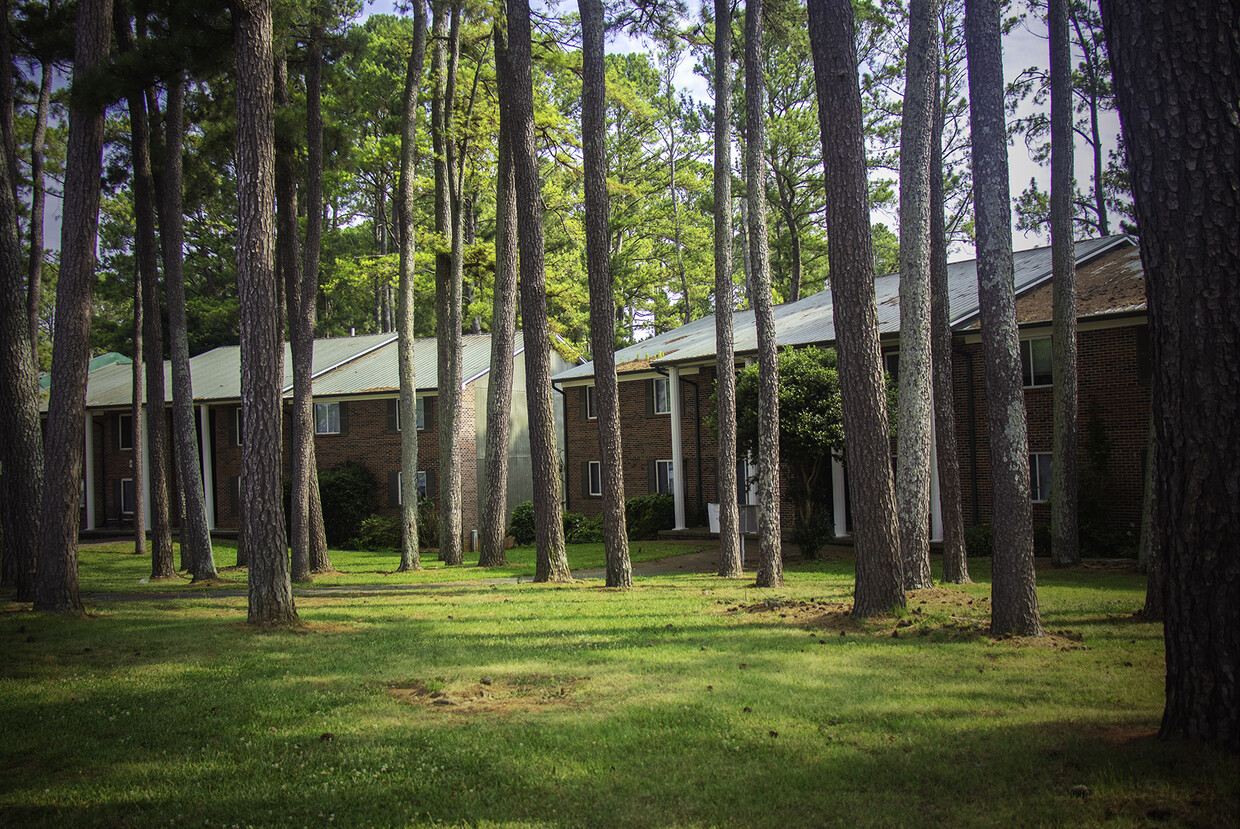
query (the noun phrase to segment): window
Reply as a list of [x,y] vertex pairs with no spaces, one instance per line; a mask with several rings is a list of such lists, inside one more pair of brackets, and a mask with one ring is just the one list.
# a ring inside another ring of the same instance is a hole
[[82,478],[80,489],[79,508],[83,509],[87,506],[86,491],[86,480]]
[[673,461],[669,460],[659,460],[655,462],[655,473],[657,488],[657,492],[661,494],[674,494],[674,486],[675,482],[674,467]]
[[130,414],[120,414],[118,418],[118,448],[121,450],[132,450],[133,446],[133,416]]
[[340,434],[340,403],[334,403],[315,403],[314,407],[315,421],[315,434]]
[[660,377],[654,379],[653,383],[654,399],[654,414],[669,414],[671,410],[670,383],[670,378]]
[[597,414],[594,395],[594,385],[585,387],[585,403],[587,419],[597,419]]
[[1033,502],[1045,502],[1049,500],[1051,491],[1051,471],[1052,453],[1034,453],[1029,455],[1030,463],[1030,484],[1031,498]]
[[243,413],[242,409],[239,405],[235,411],[235,445],[241,446],[243,441]]
[[134,511],[134,483],[132,478],[126,478],[121,480],[121,496],[120,511],[122,515],[132,515]]
[[1022,370],[1022,382],[1025,387],[1047,386],[1052,384],[1052,354],[1051,341],[1049,337],[1034,339],[1020,341],[1020,354]]
[[601,461],[588,461],[588,493],[592,496],[601,496]]
[[738,505],[746,505],[757,502],[751,499],[751,478],[749,468],[749,464],[747,459],[740,459],[737,464],[737,478],[738,500]]
[[[416,413],[416,426],[417,430],[421,431],[426,429],[426,399],[420,397],[416,399],[415,407]],[[420,477],[425,473],[419,473]]]
[[[428,484],[426,471],[419,470],[417,473],[417,489],[419,500],[426,500]],[[398,471],[396,474],[395,506],[400,506],[403,500],[403,473]]]

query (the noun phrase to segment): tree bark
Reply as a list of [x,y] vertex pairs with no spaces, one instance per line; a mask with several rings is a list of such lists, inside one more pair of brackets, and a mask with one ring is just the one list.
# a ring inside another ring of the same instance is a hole
[[[310,468],[313,461],[314,417],[311,387],[313,348],[313,303],[302,304],[303,278],[298,222],[297,186],[293,160],[295,149],[291,135],[277,136],[275,145],[276,233],[277,270],[283,281],[286,299],[294,391],[294,399],[290,418],[291,480],[289,530],[291,570],[290,577],[293,582],[312,582],[310,563]],[[274,63],[274,106],[285,110],[289,105],[287,57],[282,54]],[[311,315],[310,325],[306,325],[306,313]],[[313,176],[314,170],[308,169],[308,176]]]
[[964,540],[959,457],[957,448],[952,354],[953,338],[951,329],[944,194],[944,167],[942,137],[944,122],[944,111],[936,82],[936,110],[931,144],[932,150],[930,186],[930,238],[932,366],[935,415],[935,435],[940,498],[943,524],[943,581],[950,583],[971,583]]
[[[85,396],[98,221],[104,117],[104,104],[83,95],[71,101],[62,218],[61,265],[58,279],[51,387],[45,438],[46,460],[34,602],[34,610],[62,613],[81,613],[83,608],[78,594],[77,545],[84,420],[82,401]],[[111,37],[111,0],[82,0],[79,7],[75,41],[74,84],[106,59]]]
[[1147,621],[1163,621],[1165,610],[1165,582],[1162,558],[1158,548],[1154,516],[1155,458],[1155,428],[1151,417],[1145,462],[1142,512],[1138,545],[1138,568],[1147,574],[1147,592],[1142,614]]
[[936,17],[932,0],[913,0],[909,7],[909,47],[907,53],[906,85],[901,120],[900,168],[900,298],[899,419],[896,482],[899,530],[905,590],[933,587],[929,555],[930,462],[932,434],[930,250],[930,154],[937,53]]
[[730,0],[715,0],[716,35],[714,45],[715,74],[714,81],[714,237],[715,271],[716,377],[716,406],[719,432],[718,439],[717,488],[719,493],[720,561],[718,576],[726,578],[743,577],[742,554],[739,524],[736,434],[736,386],[733,317],[733,239],[731,175],[732,68],[731,39],[732,17]]
[[[53,66],[51,60],[43,59],[41,67],[41,78],[31,145],[31,187],[30,242],[28,268],[27,309],[32,355],[37,365],[38,357],[38,325],[40,312],[43,266],[45,257],[44,236],[44,225],[46,194],[44,167],[44,149],[53,78]],[[49,3],[49,8],[54,7],[54,3]]]
[[238,0],[233,7],[237,73],[237,139],[238,223],[237,264],[240,315],[242,434],[241,519],[249,563],[249,623],[262,626],[290,624],[298,620],[291,590],[282,510],[281,453],[282,347],[279,288],[274,266],[274,233],[272,207],[274,203],[274,144],[272,22],[270,0]]
[[[606,558],[606,587],[632,588],[632,577],[626,528],[620,416],[615,359],[615,309],[608,251],[609,205],[606,177],[605,119],[606,79],[604,56],[605,23],[602,0],[579,0],[582,31],[582,134],[585,181],[585,226],[590,308],[591,343],[595,370],[595,398],[599,439],[603,529]],[[677,256],[679,265],[679,228],[677,219]],[[689,298],[686,292],[684,299],[687,313]],[[673,180],[673,210],[676,210]]]
[[1240,352],[1240,251],[1235,243],[1240,222],[1240,128],[1235,115],[1240,95],[1240,11],[1234,2],[1103,0],[1102,9],[1135,201],[1150,312],[1154,363],[1153,398],[1156,542],[1165,581],[1166,702],[1161,735],[1214,742],[1232,751],[1240,750],[1240,703],[1237,667],[1240,659],[1240,457]]
[[436,329],[438,352],[437,426],[439,449],[439,480],[440,558],[450,566],[463,563],[462,538],[462,486],[461,458],[458,449],[462,407],[460,355],[462,346],[462,230],[460,211],[459,184],[455,173],[454,122],[456,75],[459,47],[459,4],[451,0],[439,0],[433,4],[433,34],[432,71],[434,78],[432,106],[432,136],[435,153],[436,232],[441,235],[436,252]]
[[[38,388],[31,342],[24,323],[26,287],[21,273],[17,207],[9,174],[8,147],[0,146],[0,202],[0,353],[0,399],[6,402],[0,412],[0,533],[4,537],[0,585],[16,589],[16,601],[26,602],[34,599],[36,556],[39,538],[39,517],[43,493],[44,457],[38,405]],[[7,91],[0,87],[0,96]]]
[[764,183],[765,167],[764,82],[761,57],[763,22],[763,0],[756,0],[746,5],[745,66],[746,110],[746,173],[753,283],[752,301],[757,333],[759,376],[759,561],[756,582],[760,587],[780,587],[783,582],[783,573],[779,508],[779,383],[777,346],[772,299]]
[[1000,0],[968,0],[966,4],[966,32],[975,187],[974,192],[977,240],[977,265],[992,479],[994,557],[992,568],[992,632],[1031,636],[1041,635],[1033,559],[1026,416],[1020,369],[1014,291],[1006,127],[1004,121],[1002,53],[1000,39]]
[[186,306],[183,266],[182,176],[184,79],[180,74],[169,80],[165,122],[165,160],[163,170],[160,227],[168,308],[173,387],[174,434],[181,487],[185,503],[184,520],[180,529],[180,543],[195,581],[214,578],[216,573],[205,506],[205,496],[199,461],[199,447],[193,409],[193,395],[188,352]]
[[399,418],[401,425],[401,516],[402,538],[400,572],[407,572],[421,569],[418,530],[418,437],[416,423],[415,332],[415,220],[413,212],[416,177],[416,123],[426,44],[426,6],[423,0],[414,2],[414,27],[412,47],[406,73],[403,101],[401,145],[401,165],[396,207],[399,221],[399,278],[397,314],[399,385]]
[[1073,106],[1071,45],[1068,22],[1068,0],[1048,0],[1047,12],[1050,48],[1052,178],[1050,195],[1053,285],[1053,329],[1052,333],[1053,391],[1053,442],[1051,494],[1052,560],[1056,566],[1070,566],[1080,562],[1078,530],[1078,447],[1077,328],[1075,261],[1073,238],[1074,148],[1072,124]]
[[14,66],[11,45],[10,24],[10,14],[7,0],[0,0],[0,81],[0,142],[3,146],[5,162],[8,166],[7,175],[12,198],[16,201],[19,172],[16,135],[15,110]]
[[848,474],[855,526],[856,584],[853,614],[862,617],[881,615],[905,605],[892,476],[885,386],[880,361],[861,105],[852,7],[848,0],[813,0],[809,3],[810,41],[813,53],[827,192],[834,194],[827,204],[828,242]]
[[[147,552],[146,537],[146,479],[149,474],[149,467],[144,461],[143,448],[146,444],[146,423],[144,414],[145,364],[145,340],[143,336],[145,312],[142,275],[140,269],[135,269],[133,276],[132,304],[133,310],[132,335],[132,352],[130,413],[132,426],[130,437],[131,446],[130,469],[132,493],[132,531],[136,555],[145,556]],[[124,509],[122,504],[118,504],[118,512]]]
[[546,306],[545,259],[541,191],[536,152],[531,59],[530,9],[527,0],[506,0],[509,33],[510,100],[505,104],[511,131],[509,135],[517,192],[521,312],[524,326],[527,402],[529,412],[536,541],[536,582],[563,582],[571,580],[564,547],[560,474],[551,383],[550,332]]
[[[501,108],[497,155],[495,255],[496,259],[491,332],[491,378],[487,393],[485,465],[486,469],[479,566],[490,567],[506,564],[504,545],[507,504],[506,500],[511,429],[511,407],[514,366],[513,351],[516,317],[518,270],[516,188],[505,112]],[[507,47],[501,27],[497,23],[493,30],[496,58],[497,84],[502,87],[508,83]]]

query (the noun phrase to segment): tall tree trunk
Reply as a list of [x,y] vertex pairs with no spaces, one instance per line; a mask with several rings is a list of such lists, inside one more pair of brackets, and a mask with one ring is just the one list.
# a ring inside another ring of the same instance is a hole
[[[77,541],[80,517],[79,496],[83,451],[84,412],[82,406],[86,388],[102,161],[104,104],[84,96],[75,97],[70,105],[62,222],[61,265],[58,279],[51,387],[45,438],[46,467],[40,518],[40,536],[33,609],[62,613],[81,613],[82,605],[78,594]],[[76,27],[74,71],[75,83],[107,58],[111,35],[111,0],[80,0]]]
[[1156,535],[1157,525],[1154,518],[1155,458],[1155,427],[1151,418],[1146,454],[1141,518],[1138,545],[1138,568],[1147,574],[1147,592],[1142,614],[1147,621],[1163,621],[1165,610],[1165,591],[1166,581]]
[[438,346],[438,378],[437,423],[439,450],[439,484],[440,558],[450,565],[462,564],[462,480],[458,433],[461,421],[460,357],[462,345],[462,229],[459,211],[459,184],[455,176],[453,132],[457,65],[459,50],[459,5],[453,0],[439,0],[433,4],[433,36],[432,70],[435,82],[432,104],[432,135],[435,152],[436,231],[444,236],[436,253],[436,330]]
[[1080,562],[1078,530],[1078,474],[1077,327],[1075,260],[1073,237],[1074,146],[1072,125],[1073,107],[1071,42],[1069,38],[1068,11],[1069,0],[1049,0],[1047,10],[1050,49],[1052,178],[1050,195],[1053,281],[1053,330],[1052,334],[1053,388],[1053,441],[1051,499],[1052,557],[1055,566],[1070,566]]
[[[506,564],[504,545],[507,512],[507,483],[509,471],[509,442],[511,434],[511,407],[514,366],[513,349],[516,319],[518,271],[516,188],[506,114],[501,108],[498,141],[498,162],[496,184],[495,276],[491,332],[491,377],[487,392],[485,466],[486,484],[480,540],[479,566],[492,567]],[[497,22],[493,28],[498,84],[505,87],[508,82],[507,45],[501,28]],[[501,97],[508,98],[509,92],[500,92]]]
[[1004,121],[1002,56],[1000,38],[1000,0],[967,0],[965,21],[972,131],[979,298],[991,461],[994,553],[992,569],[992,632],[1034,636],[1041,634],[1033,561],[1026,414],[1021,378],[1015,309],[1006,129]]
[[[308,309],[302,303],[303,279],[298,220],[297,185],[294,169],[295,146],[291,135],[279,135],[275,141],[276,247],[277,272],[282,277],[286,299],[294,391],[294,400],[290,417],[291,481],[289,528],[291,570],[290,577],[293,582],[310,582],[312,578],[310,564],[310,468],[313,461],[314,424],[311,388],[313,345],[313,320],[307,327],[304,315],[314,313],[313,302]],[[282,54],[274,63],[274,105],[282,110],[289,107],[287,56]]]
[[951,322],[947,253],[948,240],[945,227],[944,174],[942,135],[944,124],[944,107],[936,77],[936,109],[931,142],[930,193],[930,250],[932,367],[935,416],[935,438],[943,528],[943,581],[950,583],[970,583],[964,537],[959,462],[956,435]]
[[885,388],[880,361],[860,92],[858,83],[853,10],[849,0],[811,0],[809,4],[810,39],[813,55],[827,191],[834,195],[827,203],[828,244],[850,492],[853,507],[856,565],[854,616],[867,617],[884,614],[906,604],[896,521]]
[[161,183],[162,189],[160,227],[168,307],[173,389],[173,414],[180,487],[185,503],[184,520],[180,528],[181,550],[195,581],[214,578],[217,573],[213,556],[206,512],[204,487],[199,462],[199,447],[193,409],[193,395],[188,352],[186,306],[183,266],[182,174],[184,78],[179,74],[169,80],[165,124],[165,159]]
[[[31,185],[30,244],[28,266],[27,310],[33,359],[38,362],[38,325],[40,312],[43,266],[45,257],[44,226],[46,195],[44,167],[44,149],[53,78],[53,66],[50,60],[42,60],[40,85],[31,145]],[[54,3],[49,1],[49,9],[54,7]]]
[[[603,527],[606,558],[606,587],[626,588],[633,586],[626,527],[620,416],[615,359],[615,308],[608,253],[609,201],[607,192],[605,135],[606,77],[604,54],[605,21],[602,0],[579,0],[582,30],[582,134],[585,181],[585,221],[590,307],[591,342],[595,369],[595,396],[599,442]],[[677,263],[679,268],[679,221],[677,217]],[[687,317],[690,298],[684,296]],[[675,212],[673,153],[673,208]]]
[[1132,182],[1146,276],[1154,360],[1153,395],[1156,542],[1165,580],[1166,703],[1161,734],[1215,742],[1233,751],[1240,749],[1240,555],[1240,409],[1240,281],[1240,250],[1235,243],[1240,222],[1240,126],[1235,117],[1240,96],[1240,10],[1234,2],[1141,2],[1105,0],[1101,3]]
[[237,141],[238,223],[237,264],[240,317],[242,433],[241,518],[249,562],[249,623],[262,626],[294,623],[297,618],[289,577],[289,567],[282,510],[281,453],[282,347],[279,286],[274,267],[273,187],[274,167],[273,65],[271,0],[239,0],[233,7],[237,76]]
[[[145,556],[147,552],[146,537],[146,479],[149,474],[149,467],[144,461],[144,448],[146,444],[146,423],[144,415],[145,363],[145,340],[143,336],[145,312],[145,304],[143,300],[143,282],[140,268],[134,268],[132,304],[133,309],[131,387],[130,412],[132,427],[130,437],[131,446],[132,528],[136,555]],[[117,504],[118,512],[123,510],[122,502]]]
[[[128,92],[135,227],[134,232],[134,253],[141,290],[141,332],[145,379],[146,420],[142,428],[145,444],[134,439],[134,464],[140,466],[144,445],[149,463],[143,472],[150,498],[152,579],[175,578],[169,511],[168,471],[168,434],[165,407],[165,382],[162,352],[162,318],[158,287],[158,269],[155,233],[156,216],[155,191],[151,160],[151,143],[145,88],[133,85]],[[131,54],[136,48],[125,0],[115,0],[113,21],[120,51]],[[135,425],[140,411],[141,385],[135,376]],[[138,519],[137,478],[135,474],[135,529],[140,532],[141,523]],[[139,327],[135,316],[135,337]]]
[[[324,217],[323,184],[324,156],[321,82],[323,59],[323,29],[321,21],[316,21],[308,44],[305,74],[307,101],[307,170],[306,203],[307,224],[300,283],[298,287],[296,321],[290,336],[294,362],[294,408],[303,407],[309,414],[311,425],[309,431],[313,431],[313,403],[311,377],[317,305],[319,269]],[[306,492],[307,500],[307,538],[310,572],[318,575],[334,571],[327,546],[319,485],[315,442],[312,433],[306,443],[308,447]],[[302,368],[305,379],[299,386],[297,374],[298,362],[304,358]]]
[[401,146],[401,166],[397,200],[400,233],[398,315],[399,418],[401,423],[401,515],[402,539],[400,571],[405,572],[421,569],[418,532],[418,489],[417,485],[418,445],[416,418],[415,332],[415,221],[413,210],[416,175],[416,125],[419,91],[422,77],[426,43],[426,6],[424,0],[414,2],[414,27],[412,47],[406,73],[403,102]]
[[780,498],[779,428],[779,383],[777,345],[772,300],[764,182],[765,168],[764,82],[761,57],[763,22],[763,0],[755,0],[746,6],[745,62],[746,116],[747,139],[745,148],[749,230],[752,256],[753,292],[752,297],[757,333],[759,373],[759,561],[756,582],[760,587],[777,587],[783,584],[783,573],[779,508]]
[[[0,586],[15,588],[17,601],[25,602],[34,599],[36,554],[39,540],[39,519],[43,490],[43,447],[38,406],[38,388],[31,342],[24,323],[26,286],[21,273],[17,207],[10,178],[8,147],[0,146],[0,223],[0,397],[5,403],[0,410],[0,535],[4,536]],[[12,93],[0,86],[0,95]]]
[[717,487],[719,494],[720,550],[719,577],[738,578],[743,576],[741,543],[739,528],[736,434],[736,388],[733,320],[733,239],[731,174],[732,59],[731,40],[732,16],[730,0],[715,0],[716,35],[714,45],[714,244],[715,266],[716,382],[718,433]]
[[542,222],[541,182],[537,165],[531,61],[530,9],[527,0],[506,0],[509,35],[510,100],[501,104],[507,109],[517,191],[521,312],[524,326],[527,402],[529,413],[535,512],[536,554],[535,582],[562,582],[571,580],[564,545],[560,475],[551,382],[550,331],[546,308],[544,236]]
[[7,0],[0,0],[0,142],[3,146],[9,186],[15,205],[19,178],[19,167],[16,142],[14,68],[10,30],[10,14]]
[[899,420],[896,483],[900,543],[906,589],[915,590],[934,586],[930,570],[928,519],[929,514],[932,434],[930,248],[930,207],[931,135],[934,112],[934,81],[937,71],[937,40],[935,4],[932,0],[912,0],[909,7],[909,47],[907,53],[906,85],[901,122],[900,171],[900,299]]

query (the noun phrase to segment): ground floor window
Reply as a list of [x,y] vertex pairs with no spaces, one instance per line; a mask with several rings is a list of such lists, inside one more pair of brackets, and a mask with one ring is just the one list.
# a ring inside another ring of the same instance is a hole
[[665,494],[674,494],[675,488],[675,483],[674,464],[672,460],[657,460],[655,463],[655,479],[658,493]]
[[1033,453],[1029,455],[1030,465],[1030,487],[1032,502],[1045,502],[1049,500],[1051,488],[1051,473],[1052,453]]
[[601,489],[601,461],[590,461],[587,468],[588,480],[588,493],[592,496],[599,496],[602,494]]
[[[427,497],[428,481],[426,471],[420,470],[417,473],[417,489],[419,500],[425,500]],[[396,504],[397,506],[401,505],[403,498],[403,473],[397,471]]]
[[134,511],[134,482],[132,478],[126,478],[121,480],[120,492],[121,496],[120,511],[122,515],[132,515]]

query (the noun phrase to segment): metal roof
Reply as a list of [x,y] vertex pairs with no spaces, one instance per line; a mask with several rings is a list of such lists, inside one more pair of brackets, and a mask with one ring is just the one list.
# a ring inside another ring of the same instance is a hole
[[[398,354],[397,343],[393,341],[316,379],[314,385],[314,397],[328,397],[375,393],[393,393],[399,390]],[[491,359],[491,334],[462,336],[462,381],[466,382],[489,370]],[[432,390],[438,388],[438,360],[437,341],[434,337],[416,340],[414,345],[416,385],[418,390]],[[513,353],[518,355],[524,348],[522,332],[517,331],[514,338]]]
[[[649,370],[654,367],[703,361],[715,356],[715,317],[711,315],[617,351],[615,357],[618,370]],[[774,315],[778,346],[833,343],[835,339],[832,293],[828,289],[797,301],[774,307]],[[978,313],[976,260],[966,260],[948,265],[948,282],[950,317],[954,328],[966,327]],[[1048,280],[1051,275],[1051,248],[1046,246],[1013,254],[1014,278],[1017,294],[1023,293]],[[886,274],[875,279],[879,334],[899,334],[899,274]],[[737,354],[757,352],[757,337],[753,310],[745,310],[734,314],[734,343]],[[1130,237],[1119,235],[1077,242],[1075,251],[1078,266],[1109,250],[1134,244]],[[553,379],[557,384],[593,378],[593,362],[588,362],[557,374]]]
[[[312,364],[315,397],[340,396],[376,392],[395,392],[398,388],[397,346],[395,333],[316,339]],[[235,400],[240,399],[240,346],[222,346],[191,358],[190,366],[195,402]],[[132,405],[132,364],[112,364],[89,372],[84,406],[91,408],[112,408]],[[491,336],[487,335],[467,335],[463,338],[462,379],[468,381],[489,370]],[[415,367],[419,390],[437,389],[437,342],[435,338],[423,338],[415,342]],[[285,342],[283,388],[286,398],[292,394],[292,368],[290,346]],[[172,389],[170,361],[164,361],[165,401],[171,403]],[[514,341],[514,354],[523,351],[523,334],[517,331]],[[44,412],[47,408],[47,392],[39,403]]]

